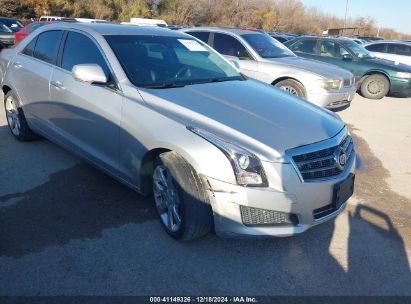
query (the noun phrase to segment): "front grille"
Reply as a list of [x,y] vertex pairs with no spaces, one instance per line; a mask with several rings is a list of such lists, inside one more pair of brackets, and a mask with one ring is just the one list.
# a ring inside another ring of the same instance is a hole
[[257,208],[244,206],[240,206],[241,215],[243,224],[247,226],[262,226],[285,225],[298,225],[298,217],[294,214],[287,213]]
[[292,157],[299,171],[303,180],[307,181],[326,178],[330,178],[339,175],[344,169],[344,165],[339,164],[339,156],[345,152],[346,158],[346,163],[350,162],[353,155],[354,145],[351,136],[346,136],[340,143],[339,145],[334,146],[320,150],[303,154],[295,155]]
[[345,78],[343,81],[343,86],[346,87],[350,87],[352,83],[352,79],[350,78]]

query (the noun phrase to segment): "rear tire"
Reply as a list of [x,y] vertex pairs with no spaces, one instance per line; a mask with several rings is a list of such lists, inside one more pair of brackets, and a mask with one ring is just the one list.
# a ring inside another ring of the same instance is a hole
[[154,162],[153,177],[153,192],[156,209],[161,221],[163,227],[169,235],[176,239],[186,241],[201,237],[207,234],[213,228],[213,222],[212,211],[206,188],[202,180],[191,165],[182,157],[175,152],[165,152],[158,156]]
[[4,98],[4,103],[8,125],[12,134],[17,140],[22,141],[29,141],[37,139],[39,136],[32,131],[28,125],[22,108],[18,98],[13,91],[9,91]]
[[362,82],[360,88],[360,92],[363,97],[371,99],[381,99],[387,95],[389,91],[390,87],[390,85],[389,81],[385,76],[378,74],[375,74],[367,76]]
[[299,82],[295,80],[291,79],[287,79],[279,82],[275,84],[275,86],[293,95],[297,96],[301,98],[306,99],[306,91],[303,85]]

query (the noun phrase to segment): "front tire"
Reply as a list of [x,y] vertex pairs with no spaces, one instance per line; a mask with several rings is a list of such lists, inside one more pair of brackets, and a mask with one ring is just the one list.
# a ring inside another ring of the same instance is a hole
[[12,134],[17,140],[22,141],[29,141],[39,138],[30,128],[27,123],[23,110],[19,101],[16,95],[13,91],[9,91],[4,98],[4,103],[8,125],[10,130]]
[[295,80],[291,79],[287,79],[279,82],[275,84],[275,86],[293,95],[297,96],[301,98],[306,99],[306,91],[303,85],[299,82]]
[[175,152],[166,152],[159,155],[154,162],[153,179],[153,192],[156,209],[161,221],[163,227],[169,235],[178,240],[191,240],[205,235],[212,229],[213,223],[212,212],[206,188],[202,180],[191,165],[183,158]]
[[360,92],[363,97],[371,99],[381,99],[387,95],[389,91],[390,87],[390,85],[389,81],[385,76],[377,74],[373,74],[368,76],[362,81],[360,89]]

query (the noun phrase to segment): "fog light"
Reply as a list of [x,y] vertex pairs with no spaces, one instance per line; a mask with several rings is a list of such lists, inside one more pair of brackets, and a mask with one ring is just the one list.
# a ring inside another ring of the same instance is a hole
[[244,206],[240,206],[241,215],[243,224],[247,226],[264,226],[287,225],[298,225],[298,218],[295,214],[263,209],[251,207]]

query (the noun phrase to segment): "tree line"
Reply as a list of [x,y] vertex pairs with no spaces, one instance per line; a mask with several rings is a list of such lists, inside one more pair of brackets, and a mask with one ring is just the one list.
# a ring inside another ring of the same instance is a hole
[[[300,0],[0,0],[0,15],[24,19],[37,18],[42,15],[55,15],[65,17],[77,17],[103,19],[116,22],[127,21],[132,17],[155,18],[165,19],[169,24],[186,25],[203,25],[237,27],[248,27],[259,28],[269,31],[289,32],[299,34],[312,34],[319,35],[328,28],[344,27],[344,20],[314,8],[306,8]],[[374,36],[378,35],[387,39],[411,39],[411,35],[407,35],[388,28],[378,28],[374,19],[367,16],[348,20],[345,25],[352,27],[360,27],[362,36]]]

